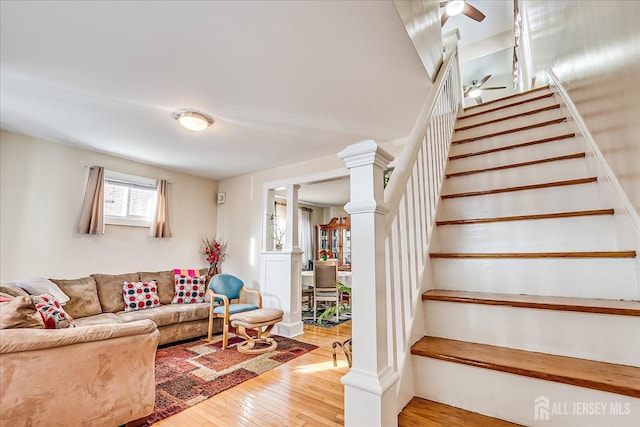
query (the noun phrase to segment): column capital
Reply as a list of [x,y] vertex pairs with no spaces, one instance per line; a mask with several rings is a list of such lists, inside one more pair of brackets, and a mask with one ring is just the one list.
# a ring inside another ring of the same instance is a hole
[[346,167],[350,169],[356,167],[369,165],[373,164],[382,168],[382,169],[386,169],[391,161],[395,158],[390,154],[381,148],[372,140],[366,140],[364,141],[350,145],[337,154],[345,163]]

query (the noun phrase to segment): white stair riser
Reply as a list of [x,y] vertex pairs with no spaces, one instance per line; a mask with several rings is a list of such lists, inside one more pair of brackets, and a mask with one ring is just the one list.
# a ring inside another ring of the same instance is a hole
[[550,93],[550,89],[527,93],[516,97],[509,98],[499,101],[484,104],[480,106],[466,109],[464,111],[460,116],[464,116],[468,114],[474,114],[511,104],[516,103],[521,101],[538,97],[542,95]]
[[566,117],[564,113],[559,108],[529,115],[489,124],[455,132],[453,136],[454,141],[481,136],[492,133],[506,131],[530,125],[536,123],[544,122],[560,118]]
[[492,153],[473,156],[457,159],[449,160],[447,167],[447,173],[452,173],[487,168],[509,164],[531,161],[537,159],[555,157],[582,152],[584,152],[579,142],[576,138],[568,138],[561,140],[519,148],[506,150]]
[[437,289],[553,296],[635,300],[639,299],[636,281],[634,259],[592,258],[546,258],[524,259],[497,259],[481,258],[479,259],[431,259],[435,285]]
[[426,335],[498,346],[600,361],[633,366],[640,366],[640,331],[634,335],[629,332],[640,330],[640,317],[587,313],[464,303],[460,303],[424,300],[425,331]]
[[[415,396],[525,425],[546,427],[599,426],[636,427],[640,411],[640,399],[611,393],[486,369],[419,356],[412,356],[415,377],[424,379],[415,383]],[[548,420],[538,420],[535,416],[535,400],[541,397],[549,399],[548,406],[550,415]],[[604,409],[603,414],[592,413],[583,415],[577,411],[583,409],[585,404],[594,406],[597,402]],[[620,411],[624,415],[614,415]]]
[[486,138],[482,138],[477,140],[458,144],[453,144],[450,149],[449,156],[453,156],[461,154],[474,153],[480,151],[504,147],[563,135],[574,132],[570,128],[567,122],[558,123],[516,132]]
[[593,216],[514,221],[453,225],[445,225],[436,227],[431,245],[432,251],[445,252],[542,252],[565,251],[612,251],[621,249],[616,242],[614,231],[614,222],[613,215],[600,215]]
[[488,195],[442,199],[439,205],[437,215],[438,220],[481,218],[559,212],[598,209],[604,208],[600,203],[596,183],[585,184],[501,193]]
[[555,97],[549,97],[538,100],[491,112],[461,120],[456,123],[457,128],[470,126],[501,118],[507,117],[518,114],[526,113],[530,111],[558,104],[558,101],[553,98]]
[[588,177],[585,158],[577,158],[568,160],[556,161],[520,167],[446,178],[443,184],[442,194],[450,194],[466,192],[479,191],[559,181],[578,179]]

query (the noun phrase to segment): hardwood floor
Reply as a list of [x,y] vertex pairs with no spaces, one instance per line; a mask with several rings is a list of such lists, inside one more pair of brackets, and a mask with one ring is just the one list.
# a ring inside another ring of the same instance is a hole
[[294,339],[317,345],[319,348],[202,402],[171,417],[154,424],[159,427],[222,426],[343,426],[343,387],[339,379],[349,371],[343,352],[338,348],[338,367],[333,367],[331,344],[335,341],[343,341],[351,336],[351,322],[346,322],[333,328],[323,328],[305,325],[304,334]]

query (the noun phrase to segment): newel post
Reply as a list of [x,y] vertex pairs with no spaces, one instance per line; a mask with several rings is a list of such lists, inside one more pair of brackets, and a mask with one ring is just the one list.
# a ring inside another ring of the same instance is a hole
[[397,384],[399,376],[392,369],[389,362],[389,339],[387,330],[390,317],[387,311],[388,295],[385,278],[386,270],[384,249],[385,229],[385,216],[389,211],[384,202],[383,174],[393,157],[380,148],[374,141],[369,140],[349,146],[338,154],[350,171],[350,202],[344,207],[351,217],[352,262],[352,312],[353,366],[343,378],[345,401],[345,426],[397,426]]

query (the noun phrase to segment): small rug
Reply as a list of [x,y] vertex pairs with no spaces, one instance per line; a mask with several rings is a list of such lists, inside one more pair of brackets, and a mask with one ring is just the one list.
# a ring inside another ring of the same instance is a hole
[[270,335],[279,343],[275,350],[260,355],[240,353],[236,349],[237,344],[243,342],[243,338],[230,333],[228,350],[221,350],[222,335],[215,336],[211,342],[202,339],[189,341],[158,348],[156,355],[155,371],[156,379],[156,397],[154,413],[150,416],[147,426],[175,414],[208,398],[302,355],[317,348],[318,346],[275,335]]
[[[309,325],[318,326],[328,328],[330,328],[343,323],[347,321],[351,320],[351,313],[347,312],[341,313],[337,322],[335,321],[333,316],[330,317],[329,320],[323,320],[321,324],[316,323],[318,322],[313,320],[313,310],[308,311],[303,309],[302,314],[303,323]],[[318,310],[316,314],[318,318],[325,310]]]

